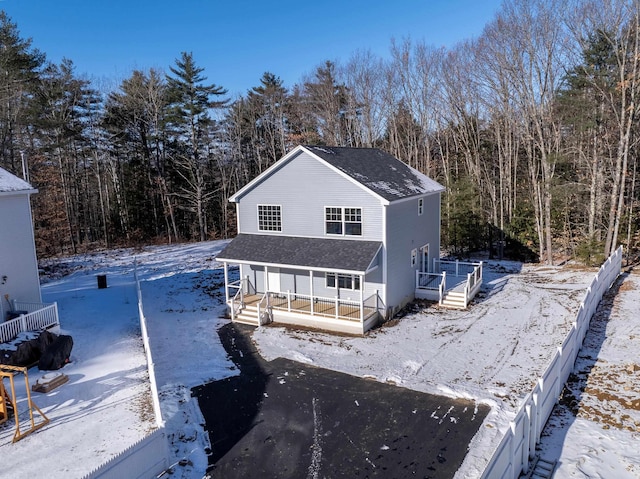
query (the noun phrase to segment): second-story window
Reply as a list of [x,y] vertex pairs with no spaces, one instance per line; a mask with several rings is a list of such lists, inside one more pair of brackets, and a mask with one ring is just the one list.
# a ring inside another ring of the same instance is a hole
[[347,235],[362,236],[362,208],[325,207],[325,230],[327,235]]
[[424,200],[423,198],[419,198],[418,201],[418,215],[420,216],[423,214],[424,210]]
[[325,209],[326,229],[326,234],[341,235],[343,234],[343,223],[342,208],[326,207]]
[[279,205],[258,205],[258,229],[261,231],[282,231],[281,208]]

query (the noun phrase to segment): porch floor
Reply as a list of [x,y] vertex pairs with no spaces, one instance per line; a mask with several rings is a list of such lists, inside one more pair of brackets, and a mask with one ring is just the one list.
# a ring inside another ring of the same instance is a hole
[[446,292],[454,291],[457,292],[463,292],[467,281],[467,276],[458,276],[447,274],[446,278],[445,289]]
[[[313,315],[311,312],[311,301],[304,299],[294,299],[290,301],[291,312],[297,313],[334,318],[336,317],[336,308],[335,304],[324,302],[315,302],[313,308]],[[360,322],[360,309],[341,305],[338,306],[338,319]],[[281,297],[271,296],[271,305],[273,309],[288,311],[289,309],[288,302],[286,296]],[[250,306],[257,306],[263,296],[260,295],[244,295],[244,301],[245,307]],[[365,321],[376,313],[375,308],[364,307],[364,316],[363,321]]]

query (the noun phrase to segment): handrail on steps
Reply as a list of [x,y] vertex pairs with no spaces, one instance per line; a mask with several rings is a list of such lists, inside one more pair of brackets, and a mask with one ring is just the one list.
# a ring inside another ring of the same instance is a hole
[[231,321],[235,320],[235,316],[241,310],[244,305],[244,289],[241,287],[239,287],[238,290],[232,298],[231,301]]
[[442,271],[442,279],[439,286],[439,305],[442,305],[443,303],[444,298],[446,289],[446,271]]
[[[268,291],[266,291],[260,300],[257,305],[258,323],[259,326],[272,322],[272,314],[270,300],[270,296]],[[267,319],[264,323],[263,321],[263,315],[266,315]],[[263,303],[266,303],[264,307]]]

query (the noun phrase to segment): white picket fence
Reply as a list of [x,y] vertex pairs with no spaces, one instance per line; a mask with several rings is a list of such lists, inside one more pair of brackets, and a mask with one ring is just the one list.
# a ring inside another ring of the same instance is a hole
[[0,343],[4,343],[14,340],[21,332],[36,331],[43,330],[47,328],[59,325],[59,320],[57,307],[57,303],[50,304],[32,303],[13,301],[13,307],[15,311],[25,311],[27,312],[11,320],[0,323]]
[[154,366],[147,330],[146,319],[144,314],[141,290],[136,263],[134,270],[137,292],[139,317],[142,337],[146,355],[152,400],[156,421],[157,429],[118,455],[88,474],[82,479],[118,479],[122,478],[141,479],[146,479],[158,477],[168,469],[168,441],[164,422],[161,412]]
[[158,477],[161,473],[167,469],[167,441],[165,428],[161,428],[154,431],[144,438],[87,475],[82,479],[149,479]]
[[575,320],[569,333],[555,354],[548,367],[531,392],[527,395],[505,435],[492,456],[481,477],[483,479],[517,479],[521,473],[528,473],[529,461],[534,457],[536,445],[539,441],[542,430],[559,398],[563,387],[573,369],[577,356],[589,327],[589,323],[605,292],[609,289],[621,272],[623,248],[619,247],[601,267],[588,288]]

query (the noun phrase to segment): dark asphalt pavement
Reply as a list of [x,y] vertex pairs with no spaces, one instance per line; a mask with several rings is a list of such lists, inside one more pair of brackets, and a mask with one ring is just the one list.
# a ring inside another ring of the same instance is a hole
[[260,357],[250,341],[251,328],[230,323],[220,329],[220,337],[228,353],[242,372],[239,376],[203,385],[193,390],[204,416],[212,447],[208,475],[213,478],[297,478],[452,478],[467,454],[469,444],[489,410],[488,406],[423,393],[283,359],[267,362]]

